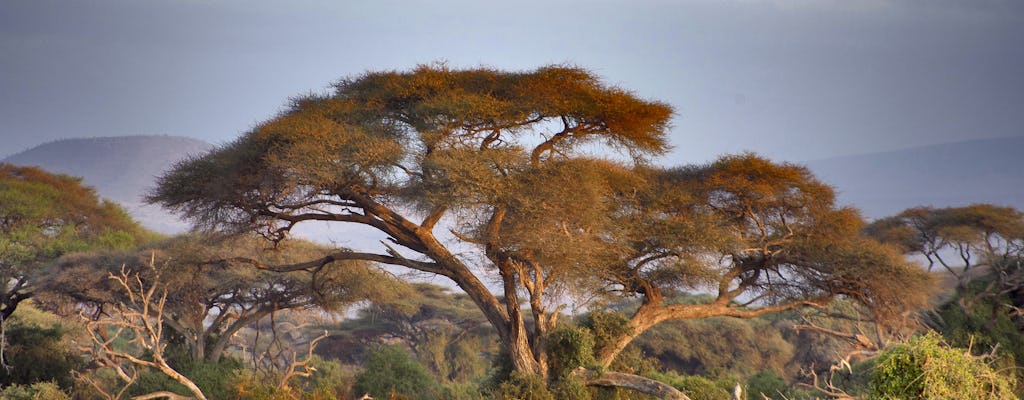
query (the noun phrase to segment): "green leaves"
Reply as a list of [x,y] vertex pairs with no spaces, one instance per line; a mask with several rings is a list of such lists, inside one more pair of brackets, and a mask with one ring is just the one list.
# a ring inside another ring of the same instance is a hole
[[952,348],[942,344],[940,336],[933,332],[914,339],[908,343],[896,346],[881,354],[870,383],[871,392],[870,399],[915,399],[928,400],[951,399],[1015,399],[1009,380],[993,371],[982,359],[974,357],[961,349]]
[[50,174],[37,168],[0,164],[0,276],[5,282],[4,291],[0,295],[0,315],[8,317],[19,302],[32,292],[37,272],[48,263],[65,254],[90,249],[124,249],[138,244],[146,234],[122,209],[113,203],[100,200],[92,188],[82,186],[79,178]]

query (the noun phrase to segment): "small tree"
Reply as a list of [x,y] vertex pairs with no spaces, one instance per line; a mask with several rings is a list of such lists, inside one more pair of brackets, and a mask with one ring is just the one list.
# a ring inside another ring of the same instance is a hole
[[99,198],[93,189],[82,185],[81,178],[51,174],[35,167],[21,167],[0,163],[0,289],[0,323],[8,319],[21,302],[33,296],[36,292],[40,270],[50,262],[67,253],[91,249],[126,249],[136,246],[142,237],[147,235],[141,227],[131,219],[125,211],[114,203]]
[[[126,293],[104,278],[117,265],[124,265],[148,285],[156,285],[168,295],[161,322],[187,344],[189,358],[195,361],[218,362],[228,349],[235,333],[267,317],[277,310],[316,308],[335,310],[359,301],[388,298],[397,281],[368,264],[355,261],[338,261],[345,267],[327,268],[315,272],[297,271],[282,273],[260,270],[257,265],[285,263],[318,256],[326,252],[323,248],[308,242],[295,241],[275,249],[268,249],[265,242],[250,237],[218,238],[199,236],[184,236],[169,239],[136,251],[78,254],[65,257],[54,265],[44,287],[50,292],[100,312],[110,304],[134,304],[126,301]],[[154,268],[141,268],[153,256],[157,263]],[[238,264],[235,259],[244,259],[250,262]]]
[[414,360],[407,351],[398,346],[390,346],[384,345],[370,351],[368,358],[364,366],[364,372],[357,377],[353,390],[357,393],[367,393],[376,398],[386,398],[392,392],[397,393],[416,399],[427,399],[436,398],[438,386],[436,381],[432,378],[425,368]]

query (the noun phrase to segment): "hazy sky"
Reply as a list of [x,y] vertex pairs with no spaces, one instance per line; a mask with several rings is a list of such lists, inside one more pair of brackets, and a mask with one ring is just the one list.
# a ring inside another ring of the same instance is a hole
[[1024,1],[867,0],[805,1],[790,0],[454,1],[276,1],[0,0],[0,157],[57,138],[149,134],[190,136],[224,144],[280,109],[290,96],[322,90],[339,78],[368,70],[403,69],[440,60],[454,67],[488,66],[519,71],[553,63],[569,63],[589,68],[609,82],[674,105],[673,153],[662,161],[667,164],[704,161],[724,153],[754,150],[777,159],[801,160],[977,138],[1024,135]]

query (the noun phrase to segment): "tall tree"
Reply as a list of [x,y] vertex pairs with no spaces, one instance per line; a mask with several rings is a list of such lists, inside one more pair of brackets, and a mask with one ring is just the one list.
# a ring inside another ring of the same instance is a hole
[[[853,212],[833,208],[830,190],[797,167],[779,168],[754,156],[744,158],[769,168],[763,179],[757,170],[736,172],[753,182],[714,173],[742,163],[727,161],[711,168],[667,170],[645,166],[645,157],[663,153],[671,107],[604,84],[584,69],[555,66],[524,73],[424,66],[410,72],[370,73],[338,83],[332,95],[298,98],[287,111],[207,155],[183,162],[162,178],[149,200],[179,211],[207,229],[257,230],[272,240],[282,240],[296,224],[314,220],[367,225],[389,236],[377,252],[341,251],[311,262],[277,266],[283,271],[318,267],[336,259],[359,259],[395,265],[444,276],[464,290],[496,330],[517,372],[541,375],[547,374],[546,336],[556,322],[563,292],[603,287],[647,299],[635,320],[638,332],[666,319],[717,315],[747,316],[823,302],[843,294],[869,301],[893,299],[875,296],[864,268],[874,268],[897,281],[914,275],[874,242],[857,239]],[[698,310],[663,303],[660,286],[709,284],[720,291],[719,300]],[[735,305],[733,301],[753,291],[766,306],[755,312]],[[619,161],[589,155],[595,149],[621,150]],[[850,235],[835,246],[814,238]],[[857,263],[849,266],[831,261],[834,255]],[[484,283],[497,282],[497,295]],[[463,252],[470,245],[477,253]]]
[[144,230],[129,217],[126,212],[114,203],[100,199],[93,189],[82,185],[81,179],[64,175],[55,175],[33,167],[21,167],[0,163],[0,281],[3,289],[0,293],[0,318],[6,320],[15,310],[18,304],[35,293],[38,273],[45,265],[64,254],[90,249],[123,249],[135,246],[145,234]]
[[[672,109],[663,103],[642,100],[625,91],[604,85],[584,69],[550,66],[522,74],[482,69],[454,71],[444,67],[422,66],[411,72],[380,72],[340,81],[331,97],[309,96],[295,100],[290,110],[250,131],[241,138],[202,157],[184,162],[162,178],[149,199],[193,218],[202,227],[236,230],[256,229],[272,239],[281,239],[295,224],[312,220],[364,224],[387,234],[392,244],[372,253],[342,251],[321,260],[360,259],[396,265],[448,277],[471,297],[495,329],[511,356],[516,369],[529,374],[546,374],[544,351],[536,345],[547,324],[529,330],[519,296],[520,283],[529,281],[507,255],[497,250],[493,231],[501,227],[513,204],[550,168],[556,174],[575,149],[590,143],[607,143],[638,157],[662,153],[666,149],[665,132]],[[461,216],[466,225],[480,231],[458,236],[486,250],[480,266],[458,256],[439,239],[437,224],[445,215]],[[494,295],[479,274],[496,271],[502,279],[503,296]],[[535,287],[538,300],[544,287]]]

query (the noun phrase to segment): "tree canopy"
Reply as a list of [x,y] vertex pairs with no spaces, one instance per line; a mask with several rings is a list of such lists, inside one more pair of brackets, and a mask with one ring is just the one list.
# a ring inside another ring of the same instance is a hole
[[[163,177],[148,199],[188,216],[201,228],[232,231],[257,231],[273,241],[282,241],[295,225],[311,220],[365,225],[389,236],[377,251],[339,251],[313,261],[275,266],[280,271],[315,268],[342,258],[373,261],[444,276],[465,292],[495,329],[517,372],[545,376],[548,366],[545,340],[557,321],[566,292],[642,297],[642,304],[631,320],[634,330],[601,352],[605,365],[637,334],[664,320],[715,316],[748,317],[800,307],[821,305],[838,296],[852,297],[883,315],[896,313],[916,300],[906,292],[929,285],[925,275],[904,262],[898,252],[858,234],[863,222],[854,210],[835,207],[833,191],[800,166],[774,163],[753,155],[728,156],[710,165],[666,169],[649,165],[648,158],[664,153],[672,107],[605,84],[587,70],[555,65],[526,72],[422,66],[408,72],[372,72],[336,83],[333,94],[296,98],[286,111],[208,154],[181,163]],[[665,302],[665,291],[678,288],[710,289],[718,294],[711,303],[683,305]],[[609,158],[606,151],[617,151],[628,157]]]
[[[333,311],[360,301],[387,299],[395,286],[401,286],[396,280],[365,262],[343,261],[319,271],[272,272],[260,269],[252,263],[275,265],[321,257],[327,250],[312,243],[296,240],[275,249],[268,249],[266,243],[251,237],[215,238],[199,235],[188,235],[169,239],[131,251],[79,253],[63,257],[53,265],[43,286],[47,291],[102,313],[107,306],[130,303],[110,278],[124,268],[131,274],[138,274],[145,285],[158,284],[158,290],[167,292],[167,303],[162,315],[163,323],[175,332],[187,346],[191,359],[217,362],[228,348],[235,333],[278,311],[316,307]],[[241,266],[235,260],[246,260]]]
[[64,254],[90,249],[127,249],[139,244],[147,234],[116,204],[99,198],[93,189],[82,185],[81,178],[49,173],[34,167],[21,167],[0,163],[0,281],[5,289],[0,293],[0,318],[7,319],[20,302],[35,294],[38,272],[48,263]]
[[[1009,313],[1021,321],[1020,311],[1024,304],[1024,213],[1011,207],[1005,207],[988,204],[976,204],[968,206],[940,208],[918,207],[905,210],[899,214],[876,221],[864,229],[868,234],[896,245],[907,253],[927,259],[929,271],[938,265],[953,278],[954,283],[953,298],[965,312],[983,302],[991,303],[990,324],[995,323],[1001,313]],[[973,290],[969,287],[972,282],[983,282],[982,288]]]

